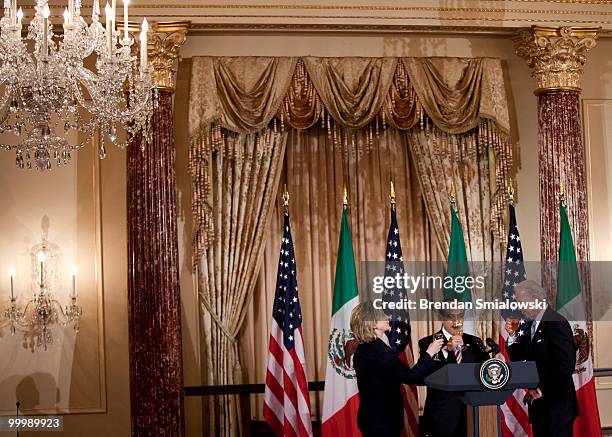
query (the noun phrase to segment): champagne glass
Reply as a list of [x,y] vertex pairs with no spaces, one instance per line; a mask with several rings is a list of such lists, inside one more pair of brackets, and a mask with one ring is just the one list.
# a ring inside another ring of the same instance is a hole
[[[462,337],[463,335],[463,322],[459,321],[457,321],[453,326],[455,329],[455,335]],[[466,348],[465,344],[464,343],[461,347],[461,349],[463,352]]]
[[[444,339],[444,336],[442,332],[437,332],[432,335],[433,341]],[[434,355],[433,360],[436,361],[440,361],[439,355],[438,353]]]

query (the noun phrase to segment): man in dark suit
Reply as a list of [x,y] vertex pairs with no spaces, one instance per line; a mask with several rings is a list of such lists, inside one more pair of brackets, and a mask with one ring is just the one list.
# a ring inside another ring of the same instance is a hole
[[[435,371],[450,363],[476,363],[485,361],[488,357],[485,346],[480,338],[463,332],[462,328],[464,315],[463,310],[450,309],[439,312],[442,323],[440,331],[419,340],[419,349],[422,356],[436,336],[442,335],[446,346],[433,357]],[[422,423],[421,423],[425,436],[438,437],[464,437],[467,433],[467,416],[466,407],[454,393],[433,389],[428,387]]]
[[[573,423],[578,414],[578,406],[573,378],[576,362],[576,349],[573,342],[573,335],[570,325],[564,317],[549,307],[544,308],[522,309],[526,321],[524,328],[514,331],[512,322],[508,320],[505,327],[509,335],[507,342],[507,350],[512,361],[530,360],[535,361],[539,376],[540,382],[536,389],[529,390],[525,397],[529,412],[534,437],[565,437],[573,435]],[[515,285],[515,294],[517,302],[540,302],[546,299],[545,291],[534,281],[528,280]]]

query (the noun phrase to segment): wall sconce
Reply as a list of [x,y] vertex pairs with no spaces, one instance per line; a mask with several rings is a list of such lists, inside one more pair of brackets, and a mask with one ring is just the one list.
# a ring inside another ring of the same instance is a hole
[[76,333],[79,329],[79,321],[82,314],[82,309],[77,302],[76,276],[78,272],[76,266],[72,266],[70,272],[72,279],[72,289],[70,295],[70,303],[64,307],[53,297],[54,277],[59,270],[58,265],[59,255],[58,250],[43,239],[42,243],[33,247],[31,251],[32,266],[31,272],[33,295],[24,306],[17,304],[17,299],[14,287],[14,281],[17,272],[14,267],[9,268],[10,286],[10,303],[3,313],[0,322],[0,327],[9,326],[10,334],[14,335],[17,331],[23,332],[25,337],[35,339],[35,347],[42,347],[47,350],[48,345],[53,343],[51,328],[56,325],[65,326],[71,324]]

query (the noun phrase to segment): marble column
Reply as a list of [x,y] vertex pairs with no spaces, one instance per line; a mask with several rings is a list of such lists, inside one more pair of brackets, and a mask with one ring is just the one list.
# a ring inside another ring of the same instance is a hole
[[153,111],[150,142],[141,147],[142,138],[134,138],[127,152],[128,292],[130,388],[132,437],[157,436],[180,437],[184,435],[184,424],[182,395],[183,377],[180,302],[178,270],[178,255],[175,156],[173,121],[173,100],[175,67],[180,47],[185,40],[189,23],[152,23],[149,33],[149,66],[153,68]]
[[[581,88],[580,81],[588,52],[596,46],[598,28],[574,27],[548,27],[535,26],[521,32],[514,40],[517,55],[525,59],[537,83],[536,93],[538,100],[540,232],[542,270],[543,274],[542,283],[554,304],[556,295],[556,276],[554,272],[558,258],[560,219],[560,194],[563,190],[574,238],[578,261],[588,261],[589,244],[585,163],[585,154],[582,132],[580,98]],[[587,280],[583,291],[588,301],[590,297]]]

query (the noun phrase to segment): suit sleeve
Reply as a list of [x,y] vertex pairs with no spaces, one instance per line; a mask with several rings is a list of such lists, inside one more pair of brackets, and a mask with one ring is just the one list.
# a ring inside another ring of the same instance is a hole
[[574,372],[576,364],[576,350],[573,341],[573,334],[569,323],[564,321],[552,323],[553,327],[551,330],[550,339],[550,349],[554,357],[554,361],[558,364],[550,369],[554,375],[563,376],[572,376]]
[[528,342],[520,337],[518,337],[514,343],[510,345],[507,344],[506,347],[509,357],[511,361],[522,361],[527,359],[528,351],[527,352]]
[[389,351],[389,353],[385,353],[383,357],[381,357],[383,361],[383,367],[393,380],[406,384],[423,384],[423,379],[432,371],[434,362],[432,358],[426,353],[422,354],[417,363],[411,368],[401,361],[395,353]]
[[428,348],[430,343],[427,338],[423,338],[418,342],[419,350],[419,356],[422,356],[425,352],[426,354],[426,349]]
[[484,344],[482,340],[478,337],[474,337],[474,348],[476,349],[476,353],[478,358],[478,362],[482,363],[482,362],[486,361],[489,357],[488,353],[486,352]]

